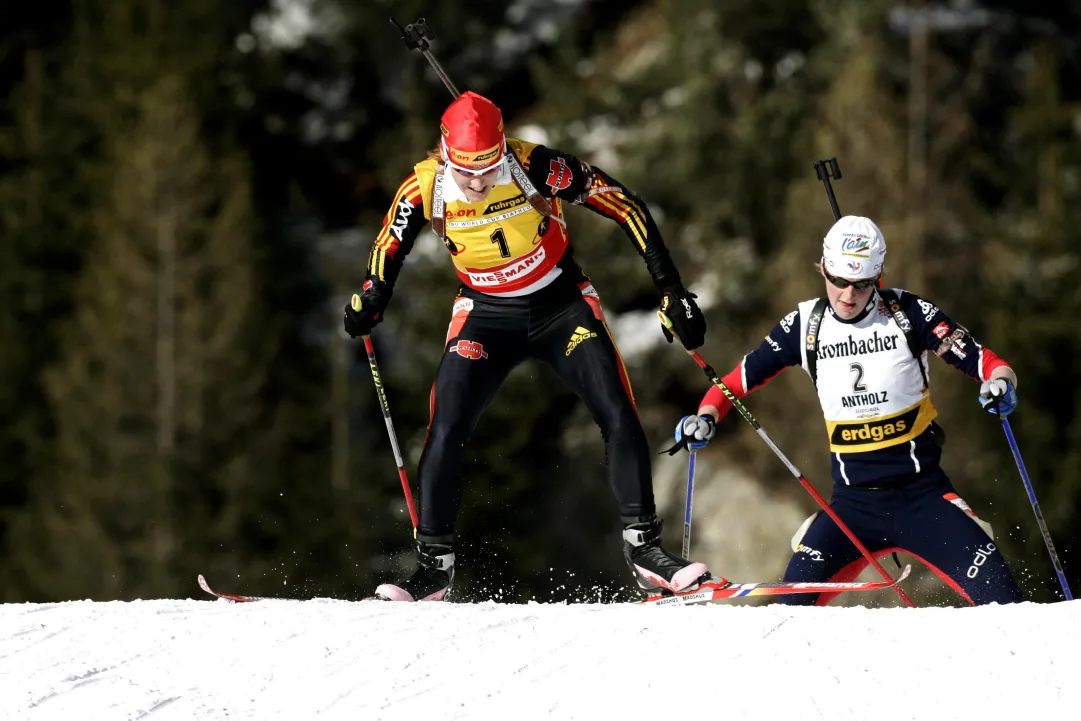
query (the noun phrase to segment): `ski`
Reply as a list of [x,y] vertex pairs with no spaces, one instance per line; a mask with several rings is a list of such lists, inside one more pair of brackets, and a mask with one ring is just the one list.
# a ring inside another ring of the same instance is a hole
[[[824,582],[820,583],[796,582],[734,583],[716,576],[700,584],[693,590],[650,597],[645,600],[630,602],[637,605],[688,605],[727,599],[766,595],[828,593],[872,591],[890,588],[907,578],[911,571],[911,565],[906,565],[899,576],[891,581],[849,582]],[[198,582],[202,590],[215,597],[236,603],[244,603],[271,600],[302,600],[279,597],[251,596],[240,594],[224,593],[213,590],[206,581],[203,575],[199,573]],[[361,600],[383,600],[373,596]]]
[[639,605],[686,605],[728,599],[764,595],[800,594],[872,591],[890,588],[907,578],[911,571],[911,565],[906,565],[899,576],[891,581],[849,582],[824,582],[820,583],[806,582],[734,583],[722,578],[714,577],[709,581],[704,582],[694,589],[683,592],[652,596],[643,601],[635,602]]
[[222,593],[212,589],[206,581],[203,575],[199,573],[198,578],[199,587],[207,593],[222,599],[238,603],[242,603],[269,600],[299,600],[297,599],[290,599],[270,597],[241,595],[241,594]]

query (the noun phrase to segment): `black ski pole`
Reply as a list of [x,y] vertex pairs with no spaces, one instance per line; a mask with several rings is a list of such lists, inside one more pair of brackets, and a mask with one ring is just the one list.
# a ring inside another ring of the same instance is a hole
[[435,71],[454,98],[458,98],[460,94],[456,87],[439,63],[430,50],[430,40],[434,37],[429,34],[428,27],[424,18],[419,18],[416,22],[406,25],[404,28],[391,17],[390,21],[402,34],[402,38],[408,49],[419,51],[429,62]]
[[835,220],[840,220],[841,216],[831,182],[831,177],[834,179],[841,179],[842,175],[836,157],[831,157],[826,159],[816,160],[813,164],[817,177],[823,183]]

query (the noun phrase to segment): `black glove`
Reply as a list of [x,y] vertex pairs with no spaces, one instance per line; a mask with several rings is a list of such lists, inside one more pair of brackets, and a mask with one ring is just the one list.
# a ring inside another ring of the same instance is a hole
[[370,335],[372,330],[383,318],[383,313],[389,300],[389,292],[379,284],[369,280],[364,283],[364,290],[358,295],[354,295],[351,303],[345,306],[344,315],[344,329],[353,338]]
[[662,332],[669,343],[673,343],[673,334],[678,337],[687,350],[693,350],[703,345],[706,326],[704,315],[695,302],[696,296],[681,285],[665,288],[661,298],[660,313],[668,319],[669,323],[662,325]]

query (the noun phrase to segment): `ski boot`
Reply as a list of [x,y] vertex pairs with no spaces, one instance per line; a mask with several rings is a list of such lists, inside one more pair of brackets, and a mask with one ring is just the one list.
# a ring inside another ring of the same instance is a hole
[[376,588],[374,595],[377,599],[391,601],[444,601],[453,582],[455,557],[453,550],[453,536],[426,536],[418,533],[416,543],[417,569],[409,578],[398,584],[382,584]]
[[711,579],[710,571],[705,564],[686,560],[671,554],[661,547],[662,520],[654,514],[649,516],[633,517],[624,517],[623,545],[625,558],[635,576],[639,586],[648,596],[657,596],[667,591],[677,593],[692,590],[702,582]]

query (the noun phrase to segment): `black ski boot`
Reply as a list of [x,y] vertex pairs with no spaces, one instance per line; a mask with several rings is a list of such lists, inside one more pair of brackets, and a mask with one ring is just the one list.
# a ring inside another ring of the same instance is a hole
[[624,555],[641,589],[651,596],[667,591],[678,592],[691,590],[711,576],[706,564],[689,561],[669,553],[661,547],[662,520],[655,515],[636,517],[624,517]]
[[409,578],[398,584],[382,584],[375,591],[375,597],[383,600],[394,601],[444,601],[453,582],[455,557],[453,550],[453,536],[426,536],[418,534],[416,542],[417,569]]

